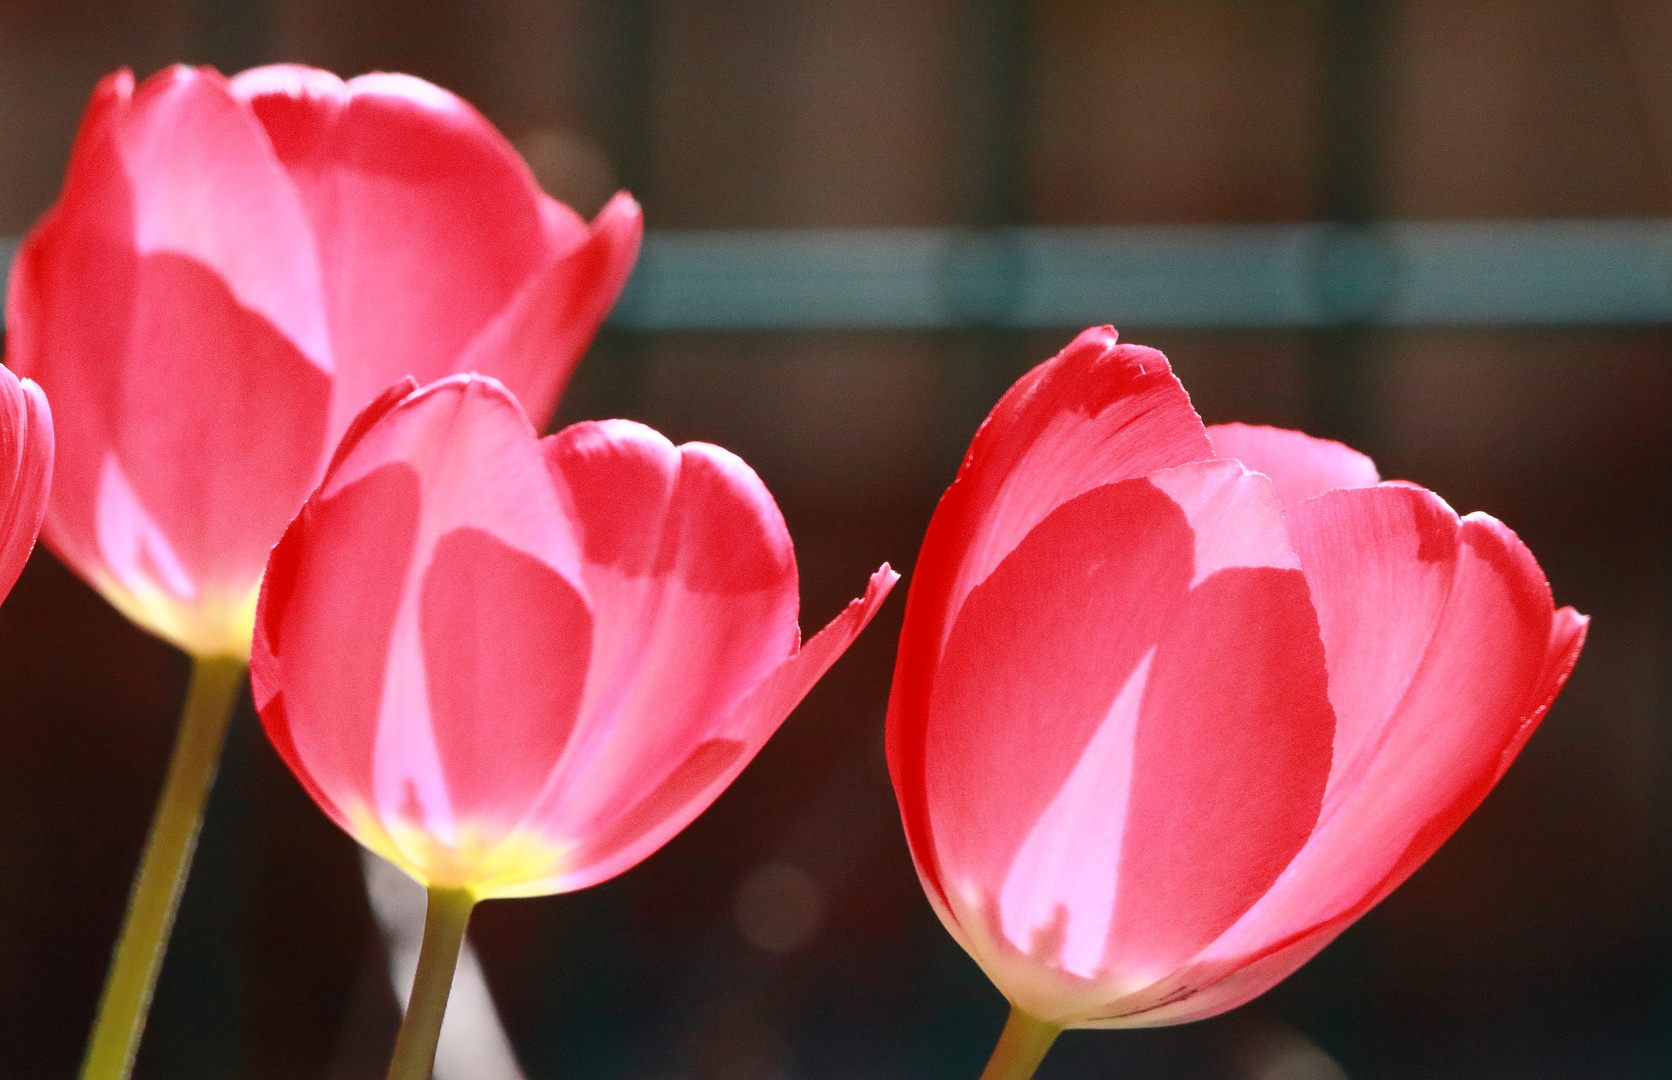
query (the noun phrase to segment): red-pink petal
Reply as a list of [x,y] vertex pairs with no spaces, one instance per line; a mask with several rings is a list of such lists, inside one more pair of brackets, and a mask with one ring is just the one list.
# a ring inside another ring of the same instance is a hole
[[[890,715],[922,717],[928,708],[930,677],[965,598],[1037,524],[1064,503],[1097,487],[1213,456],[1200,422],[1162,354],[1148,348],[1117,344],[1113,329],[1105,327],[1086,331],[1056,357],[1034,369],[1007,392],[978,431],[956,479],[935,510],[913,576],[890,703]],[[927,805],[916,777],[924,771],[921,730],[912,722],[889,722],[888,756],[908,836],[933,898],[938,895],[932,872],[920,862],[928,847]]]
[[584,224],[564,209],[556,217],[525,165],[499,133],[469,105],[442,89],[405,75],[368,75],[344,83],[327,73],[285,65],[247,71],[233,80],[232,91],[258,118],[302,199],[318,248],[339,374],[331,430],[339,433],[362,405],[392,381],[409,374],[423,383],[460,369],[458,361],[468,346],[556,256],[580,246],[588,236]]
[[276,749],[322,807],[343,828],[354,831],[349,811],[374,803],[374,755],[394,631],[418,537],[421,489],[419,476],[408,466],[394,462],[376,469],[327,498],[311,500],[274,549],[262,586],[251,665],[252,693]]
[[571,373],[625,285],[635,263],[642,235],[642,211],[626,192],[617,194],[599,213],[584,241],[571,249],[557,251],[493,320],[485,326],[468,345],[455,370],[484,372],[499,378],[520,400],[532,418],[539,420],[552,415]]
[[54,432],[51,412],[44,394],[33,381],[19,379],[8,370],[0,368],[0,599],[10,592],[32,551],[44,517],[52,477],[54,453]]
[[[955,613],[968,591],[985,578],[1034,526],[1057,507],[1092,488],[1213,456],[1200,422],[1163,355],[1147,347],[1117,344],[1114,331],[1107,327],[1085,331],[1057,356],[1029,372],[1005,394],[976,434],[957,477],[938,507],[924,545],[946,555],[929,560],[921,579],[925,605]],[[951,625],[942,626],[941,641]]]
[[1268,481],[1229,462],[1205,462],[1099,488],[1062,506],[1032,531],[967,599],[936,671],[928,715],[893,714],[895,727],[921,726],[927,769],[919,780],[930,809],[929,849],[913,849],[959,924],[977,918],[995,925],[961,933],[967,941],[995,940],[999,955],[983,959],[1007,993],[1056,1020],[1071,1006],[1025,973],[1013,985],[1003,972],[1018,966],[1058,970],[1067,984],[1141,986],[1190,958],[1259,898],[1312,831],[1327,774],[1333,721],[1326,694],[1323,653],[1304,582]]
[[1377,470],[1371,458],[1338,442],[1313,437],[1293,430],[1233,423],[1206,428],[1216,457],[1239,460],[1246,467],[1271,478],[1281,504],[1285,507],[1331,490],[1370,487],[1380,482]]
[[247,610],[269,548],[300,504],[320,465],[329,388],[329,344],[325,337],[316,260],[294,190],[260,132],[213,74],[176,67],[134,90],[125,76],[106,80],[95,95],[59,202],[19,251],[9,303],[8,362],[59,402],[58,465],[44,535],[59,556],[143,625],[196,653],[238,652],[247,645]]
[[393,400],[390,394],[372,405],[270,563],[252,662],[256,692],[276,744],[329,813],[363,840],[370,821],[385,830],[419,829],[443,848],[492,841],[507,834],[538,795],[565,746],[585,676],[591,620],[578,587],[575,545],[548,478],[535,434],[515,400],[492,380],[458,376]]
[[564,880],[564,889],[577,889],[609,878],[637,864],[680,831],[717,798],[870,621],[900,576],[885,563],[869,580],[865,595],[850,602],[841,614],[791,656],[781,662],[670,774],[609,826],[592,837],[577,854],[578,871]]
[[573,425],[544,443],[551,474],[579,529],[585,587],[595,609],[594,662],[582,727],[536,816],[547,816],[552,828],[581,836],[593,836],[679,767],[749,693],[797,647],[798,586],[793,551],[778,508],[751,469],[718,447],[695,443],[676,448],[651,429],[625,421]]
[[234,300],[270,323],[314,364],[329,371],[332,360],[319,258],[302,204],[257,123],[232,97],[224,80],[215,71],[176,66],[146,81],[133,96],[125,117],[111,130],[132,190],[132,244],[140,255],[175,255],[197,262],[225,282]]
[[[150,346],[131,353],[116,376],[71,384],[93,392],[62,401],[62,411],[80,407],[103,419],[105,468],[119,467],[142,507],[163,534],[174,556],[199,589],[222,583],[247,593],[257,585],[272,542],[295,512],[315,478],[325,438],[324,425],[330,380],[266,322],[236,303],[222,282],[199,264],[169,255],[141,256],[130,323],[131,341]],[[130,526],[113,518],[103,502],[100,555],[107,568],[127,580],[109,533]],[[57,368],[43,368],[41,381],[51,392]],[[81,493],[65,489],[64,498],[82,498]],[[78,455],[93,449],[81,442]]]
[[1511,531],[1484,514],[1460,519],[1433,494],[1404,484],[1335,492],[1290,509],[1288,517],[1319,615],[1330,671],[1330,695],[1339,719],[1332,770],[1322,815],[1312,838],[1266,897],[1176,981],[1201,991],[1142,1018],[1144,1022],[1173,1022],[1213,1014],[1245,1001],[1282,978],[1414,871],[1484,798],[1544,714],[1576,661],[1587,620],[1568,609],[1553,611],[1548,587],[1536,563]]
[[424,576],[419,615],[428,701],[437,749],[453,804],[492,822],[515,822],[526,812],[533,794],[541,791],[568,744],[579,714],[591,655],[593,619],[585,600],[572,584],[541,560],[509,546],[481,528],[455,528],[438,541]]

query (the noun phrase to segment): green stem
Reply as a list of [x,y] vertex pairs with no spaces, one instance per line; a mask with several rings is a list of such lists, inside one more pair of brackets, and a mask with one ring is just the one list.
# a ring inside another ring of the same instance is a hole
[[455,970],[468,923],[476,898],[470,890],[432,887],[428,891],[428,902],[423,939],[410,996],[394,1050],[386,1080],[429,1080]]
[[128,1080],[182,891],[189,872],[207,798],[212,787],[228,725],[247,669],[247,661],[241,657],[195,658],[176,742],[146,845],[130,894],[123,924],[107,977],[81,1072],[82,1080]]
[[1057,1025],[1038,1019],[1013,1006],[999,1041],[980,1080],[1030,1080],[1048,1050],[1062,1030]]

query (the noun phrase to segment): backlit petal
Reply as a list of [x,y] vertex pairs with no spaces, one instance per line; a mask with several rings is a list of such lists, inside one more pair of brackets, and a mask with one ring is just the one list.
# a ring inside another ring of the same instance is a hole
[[257,123],[234,99],[220,75],[211,70],[176,66],[145,82],[133,96],[127,114],[112,132],[132,191],[133,243],[140,256],[171,254],[196,262],[225,282],[234,301],[270,323],[313,363],[327,371],[333,367],[319,257],[302,203]]
[[353,830],[350,811],[373,803],[373,754],[396,618],[405,589],[418,535],[421,487],[414,469],[392,462],[337,490],[333,497],[311,500],[274,550],[262,588],[251,670],[254,698],[275,747],[320,804],[343,828]]
[[1238,460],[1247,468],[1270,477],[1280,501],[1285,508],[1304,499],[1333,490],[1375,486],[1381,479],[1371,458],[1333,440],[1315,438],[1293,430],[1235,423],[1211,426],[1206,430],[1217,457]]
[[572,248],[553,252],[545,266],[530,278],[507,306],[473,338],[454,370],[478,371],[496,376],[518,397],[532,418],[542,422],[553,413],[571,372],[625,285],[635,263],[642,234],[642,212],[631,197],[621,192],[600,211],[584,241]]
[[54,455],[54,432],[51,412],[44,394],[33,381],[17,379],[11,372],[0,368],[0,599],[9,593],[27,561],[41,527],[51,483]]
[[978,431],[956,479],[936,509],[913,574],[889,711],[888,757],[910,844],[934,901],[945,914],[944,895],[933,867],[922,862],[930,849],[922,786],[910,779],[923,774],[923,724],[941,652],[970,590],[980,584],[1038,523],[1064,503],[1095,488],[1213,456],[1200,422],[1161,353],[1143,347],[1118,345],[1112,328],[1088,329],[1057,357],[1037,367],[1010,389]]
[[[353,423],[323,482],[274,554],[257,629],[252,668],[258,706],[279,750],[324,808],[349,832],[423,882],[473,890],[479,898],[561,892],[618,873],[656,848],[712,801],[870,617],[895,578],[885,567],[865,597],[798,653],[796,564],[781,516],[759,479],[736,457],[704,443],[675,447],[646,427],[624,421],[581,424],[541,443],[516,399],[498,381],[457,375],[417,390],[393,387]],[[332,683],[351,684],[351,692],[329,698]]]
[[575,889],[605,880],[635,865],[680,831],[717,798],[871,620],[899,577],[885,564],[870,577],[865,594],[849,603],[841,614],[762,680],[664,780],[575,852],[575,870],[563,880],[563,888]]
[[[1298,966],[1423,863],[1487,794],[1549,707],[1577,657],[1587,621],[1570,610],[1553,611],[1548,586],[1532,557],[1511,531],[1482,513],[1460,519],[1433,494],[1404,484],[1336,492],[1291,509],[1288,520],[1318,609],[1330,670],[1330,694],[1339,720],[1330,782],[1318,828],[1294,862],[1255,908],[1178,979],[1181,984],[1210,988],[1143,1018],[1143,1023],[1175,1022],[1221,1012],[1261,992]],[[1282,962],[1260,959],[1280,951]]]
[[[1050,1019],[1062,1018],[1067,997],[1086,1007],[1164,975],[1218,935],[1261,895],[1312,831],[1327,774],[1332,727],[1317,626],[1268,481],[1229,462],[1207,462],[1097,489],[1061,507],[1034,530],[968,599],[948,643],[925,726],[926,788],[938,875],[966,940],[995,943],[984,961],[1007,991]],[[1040,985],[1039,968],[1056,968],[1063,977]],[[996,927],[968,925],[996,917]]]
[[797,648],[798,587],[793,551],[778,508],[748,465],[717,447],[696,443],[677,448],[649,428],[623,421],[573,426],[545,442],[546,460],[580,530],[585,587],[597,613],[594,662],[586,697],[585,722],[537,814],[559,832],[594,835],[685,762],[749,692]]
[[544,197],[516,152],[475,109],[446,91],[410,76],[375,74],[343,82],[326,73],[287,64],[247,71],[233,80],[232,90],[259,120],[301,197],[319,252],[331,335],[340,370],[330,431],[335,437],[366,402],[395,379],[412,374],[421,384],[461,369],[457,363],[468,345],[554,256],[582,245],[588,233],[572,212],[563,229],[550,228]]
[[176,67],[133,91],[128,78],[108,79],[95,94],[60,201],[26,241],[19,254],[9,304],[8,363],[59,402],[58,463],[44,536],[59,556],[136,621],[196,654],[240,653],[248,647],[250,609],[268,551],[319,474],[330,385],[330,351],[324,328],[316,255],[293,187],[260,132],[213,73]]

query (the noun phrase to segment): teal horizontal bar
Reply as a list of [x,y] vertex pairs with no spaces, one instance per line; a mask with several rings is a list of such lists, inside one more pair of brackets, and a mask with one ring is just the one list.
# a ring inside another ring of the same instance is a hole
[[977,233],[948,229],[653,231],[611,323],[633,330],[941,329],[958,327],[1077,328],[1100,323],[1152,327],[1322,327],[1358,322],[1395,326],[1630,325],[1672,323],[1672,220],[1394,222],[1370,229],[1325,224],[1026,228]]
[[[1402,327],[1672,324],[1672,219],[1390,223],[1362,228],[1325,224],[1013,228],[984,232],[949,229],[733,230],[651,231],[611,325],[638,331],[765,330],[930,330],[966,327],[1075,329],[1094,324],[1178,328],[1319,327],[1360,323]],[[0,266],[8,267],[17,240],[0,237]]]

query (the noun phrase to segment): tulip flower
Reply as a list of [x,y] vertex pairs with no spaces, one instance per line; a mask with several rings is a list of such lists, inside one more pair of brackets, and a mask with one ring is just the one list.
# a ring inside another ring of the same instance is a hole
[[627,279],[642,231],[638,206],[622,193],[590,225],[538,189],[529,170],[487,121],[457,97],[415,78],[378,73],[343,82],[327,72],[286,65],[254,69],[228,80],[212,70],[173,67],[136,86],[127,70],[108,76],[95,90],[73,149],[62,196],[19,248],[7,299],[7,364],[37,380],[59,407],[59,466],[42,533],[50,549],[132,621],[189,652],[196,662],[178,739],[83,1073],[89,1079],[126,1077],[229,716],[247,662],[256,597],[266,556],[321,475],[337,441],[357,412],[394,380],[478,369],[503,379],[536,417],[548,418],[574,364]]
[[1341,445],[1290,431],[1232,425],[1205,429],[1160,352],[1124,344],[1107,328],[1091,330],[1017,383],[991,412],[930,524],[911,586],[887,721],[889,766],[920,879],[939,918],[1013,1004],[988,1077],[1027,1077],[1062,1028],[1166,1025],[1211,1016],[1245,1002],[1279,982],[1412,873],[1486,796],[1543,716],[1576,661],[1588,621],[1569,608],[1555,610],[1541,569],[1510,529],[1481,512],[1461,518],[1435,494],[1407,483],[1381,483],[1371,460]]
[[804,646],[799,646],[797,572],[790,536],[768,491],[741,459],[702,442],[676,447],[647,427],[624,421],[577,424],[541,441],[512,395],[492,379],[460,375],[424,387],[396,386],[355,421],[322,482],[271,554],[256,623],[251,679],[262,720],[275,747],[322,809],[347,832],[430,889],[430,925],[447,930],[430,956],[446,977],[422,959],[391,1076],[427,1076],[435,1034],[414,1035],[439,1016],[469,909],[479,899],[549,894],[581,888],[621,873],[662,845],[715,799],[866,624],[898,577],[884,564],[863,595]]
[[283,65],[253,69],[227,81],[211,69],[169,68],[136,87],[127,70],[106,77],[94,92],[74,148],[62,196],[20,247],[7,300],[8,365],[40,382],[60,411],[60,465],[44,531],[49,547],[129,618],[196,656],[247,656],[256,593],[267,553],[321,475],[331,450],[353,416],[388,385],[407,374],[426,381],[474,369],[500,377],[536,418],[548,418],[574,364],[624,284],[636,254],[642,221],[632,198],[619,194],[591,226],[539,190],[523,161],[481,115],[450,93],[413,77],[378,73],[343,82],[326,71]]
[[10,371],[0,366],[0,600],[6,596],[16,582],[33,549],[45,513],[54,465],[54,432],[52,415],[45,395],[33,381],[19,378]]

